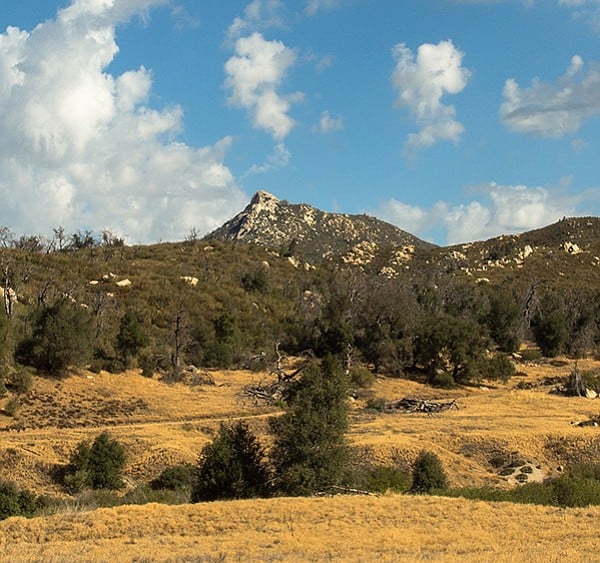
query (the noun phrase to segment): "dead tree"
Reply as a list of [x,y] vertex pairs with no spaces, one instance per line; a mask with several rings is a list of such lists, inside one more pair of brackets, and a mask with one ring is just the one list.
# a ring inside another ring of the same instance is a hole
[[571,396],[583,397],[587,397],[587,389],[580,373],[576,365],[574,369],[571,372],[567,386],[567,394]]

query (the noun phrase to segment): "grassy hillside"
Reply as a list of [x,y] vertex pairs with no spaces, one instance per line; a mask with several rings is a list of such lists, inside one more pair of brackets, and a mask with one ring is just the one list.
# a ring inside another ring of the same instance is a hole
[[[562,361],[557,364],[522,364],[523,374],[507,384],[446,390],[437,389],[409,379],[378,378],[371,389],[358,391],[351,404],[349,436],[356,456],[371,463],[392,464],[408,469],[422,448],[433,451],[443,460],[453,486],[513,486],[509,478],[500,475],[492,460],[501,457],[522,457],[540,466],[543,477],[555,475],[557,466],[586,461],[595,461],[600,444],[598,429],[572,426],[572,421],[589,419],[599,413],[596,401],[549,394],[551,387],[543,385],[546,378],[567,378],[573,362]],[[179,463],[194,463],[202,446],[213,438],[221,422],[242,418],[248,421],[255,432],[268,444],[267,419],[282,411],[245,395],[243,391],[247,384],[276,380],[274,375],[244,371],[211,371],[215,385],[168,384],[130,371],[119,375],[85,372],[65,378],[36,378],[31,392],[16,418],[0,415],[0,461],[5,475],[40,494],[65,494],[51,478],[53,470],[65,464],[77,443],[85,438],[94,438],[101,430],[108,430],[125,445],[128,455],[125,475],[129,490],[156,477],[165,467]],[[372,399],[396,400],[408,396],[424,399],[457,400],[458,407],[438,415],[382,413],[365,408]],[[600,362],[579,361],[579,370],[600,372]],[[519,382],[528,382],[532,389],[518,389]]]

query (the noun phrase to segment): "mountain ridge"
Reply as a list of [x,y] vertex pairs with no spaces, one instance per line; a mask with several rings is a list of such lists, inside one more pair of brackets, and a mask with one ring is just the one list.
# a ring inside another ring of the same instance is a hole
[[246,208],[221,226],[207,235],[204,240],[236,241],[255,244],[277,250],[286,255],[298,255],[312,261],[361,250],[360,245],[367,243],[378,246],[403,246],[412,248],[431,248],[435,246],[391,224],[366,214],[354,215],[325,212],[304,203],[292,204],[260,189],[252,198]]
[[303,261],[305,266],[326,260],[342,265],[355,266],[389,278],[433,270],[475,277],[486,282],[490,276],[502,278],[509,274],[523,278],[553,278],[560,277],[592,279],[600,267],[600,218],[591,216],[564,218],[550,225],[516,234],[506,234],[484,240],[446,246],[438,246],[420,239],[414,235],[369,215],[354,215],[325,212],[306,204],[290,204],[261,189],[254,195],[244,210],[205,237],[206,241],[230,241],[257,245],[287,258],[298,267]]

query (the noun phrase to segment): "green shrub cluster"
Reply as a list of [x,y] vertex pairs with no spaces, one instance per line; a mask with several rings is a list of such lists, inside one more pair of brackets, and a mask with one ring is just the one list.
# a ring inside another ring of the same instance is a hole
[[438,491],[442,491],[448,488],[448,479],[440,459],[433,453],[425,450],[420,453],[415,462],[412,473],[412,483],[410,488],[410,492],[420,494],[427,494]]
[[69,465],[65,471],[64,482],[72,491],[80,491],[86,488],[99,489],[118,489],[122,487],[122,473],[126,459],[125,449],[119,442],[111,437],[109,433],[105,431],[98,435],[92,444],[87,441],[80,442],[71,456]]
[[8,518],[12,516],[17,516],[32,517],[42,506],[42,501],[28,490],[21,490],[13,483],[4,481],[0,481],[0,520]]
[[560,477],[540,483],[529,483],[510,490],[501,490],[486,488],[472,488],[454,489],[443,493],[448,495],[488,501],[503,501],[526,504],[535,504],[565,507],[583,507],[591,505],[600,505],[600,464],[578,464],[569,469]]

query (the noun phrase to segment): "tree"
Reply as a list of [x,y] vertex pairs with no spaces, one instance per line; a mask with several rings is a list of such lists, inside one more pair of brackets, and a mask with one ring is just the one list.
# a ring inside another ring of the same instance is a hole
[[18,346],[16,352],[16,358],[20,362],[51,373],[59,373],[65,370],[69,365],[81,365],[92,356],[94,332],[92,327],[93,319],[87,311],[65,299],[61,299],[50,306],[43,308],[37,312],[33,320],[33,329],[31,337],[22,341]]
[[482,328],[475,320],[454,316],[446,313],[442,313],[425,320],[416,338],[415,355],[416,362],[422,365],[428,375],[430,382],[434,382],[436,377],[440,373],[450,374],[455,382],[463,382],[477,374],[477,365],[484,355],[487,342],[482,332]]
[[340,482],[348,457],[348,448],[345,436],[347,428],[347,408],[346,401],[348,386],[347,378],[338,361],[328,355],[320,365],[314,363],[304,370],[300,379],[291,382],[284,396],[287,406],[287,412],[283,415],[272,419],[270,425],[274,438],[274,444],[271,455],[275,470],[275,486],[281,493],[296,496],[310,494],[324,490]]
[[143,330],[134,312],[128,311],[121,318],[119,331],[116,338],[116,348],[120,355],[120,359],[124,363],[126,367],[130,367],[133,359],[137,356],[141,348],[147,345],[148,341],[148,336]]
[[222,499],[234,499],[258,497],[265,496],[268,490],[268,470],[264,460],[264,452],[257,439],[252,433],[245,422],[239,422],[231,425],[222,424],[219,432],[213,441],[205,446],[200,455],[197,469],[192,489],[191,502],[212,501]]
[[429,493],[435,490],[440,490],[448,487],[448,482],[446,474],[440,459],[434,453],[423,450],[416,459],[412,474],[412,485],[410,491],[418,494]]
[[490,310],[486,319],[492,338],[501,350],[507,353],[517,352],[520,344],[520,335],[522,328],[524,317],[520,305],[514,292],[510,290],[494,287],[489,296],[490,302]]
[[533,330],[536,342],[545,356],[554,357],[564,352],[567,346],[569,338],[569,333],[567,324],[567,320],[564,309],[564,298],[556,293],[547,293],[541,298],[538,310],[532,321]]
[[66,483],[77,491],[89,486],[94,489],[119,489],[122,485],[122,474],[126,459],[125,449],[117,440],[112,438],[108,432],[105,431],[98,435],[91,446],[87,441],[80,442],[72,454],[67,472]]

